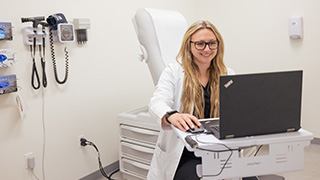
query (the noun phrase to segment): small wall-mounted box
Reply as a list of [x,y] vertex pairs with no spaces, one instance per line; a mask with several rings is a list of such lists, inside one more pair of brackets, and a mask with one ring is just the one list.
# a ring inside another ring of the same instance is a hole
[[301,39],[303,36],[303,30],[302,17],[300,16],[296,16],[294,17],[290,17],[289,20],[289,35],[290,39]]

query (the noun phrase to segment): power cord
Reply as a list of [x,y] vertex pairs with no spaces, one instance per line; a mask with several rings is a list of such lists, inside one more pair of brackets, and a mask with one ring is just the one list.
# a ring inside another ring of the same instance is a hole
[[34,177],[38,180],[40,180],[36,175],[33,170],[32,168],[31,171]]
[[216,150],[206,149],[197,147],[195,148],[201,150],[205,151],[218,153],[225,152],[229,151],[230,153],[228,157],[225,161],[225,162],[218,173],[217,174],[209,175],[204,175],[201,177],[212,177],[219,176],[223,171],[226,167],[229,161],[233,154],[233,152],[234,150],[238,150],[239,149],[232,149],[227,146],[223,144],[217,143],[217,145],[221,145],[225,147],[227,149],[225,150]]
[[[215,143],[202,141],[197,138],[202,134],[193,134],[193,135],[189,135],[189,140],[187,141],[189,145],[194,148],[204,151],[218,153],[226,152],[230,152],[229,156],[228,156],[220,170],[217,174],[208,175],[204,175],[201,177],[215,177],[221,175],[224,169],[225,169],[233,154],[233,151],[239,151],[242,149],[253,147],[255,146],[250,146],[239,148],[231,148],[226,145],[222,143]],[[219,145],[224,147],[224,149],[218,150],[202,148],[199,147],[197,142],[203,143],[204,144],[215,145]],[[195,137],[195,140],[192,139],[191,142],[192,142],[190,145],[190,138],[193,136]],[[260,146],[256,153],[257,154],[260,149],[263,146]],[[204,134],[211,134],[211,132],[207,132]],[[185,139],[187,140],[187,138]]]
[[256,151],[256,154],[255,152],[254,157],[257,156],[257,155],[262,147],[264,146],[262,145],[260,145]]
[[47,179],[46,178],[45,171],[45,160],[46,144],[46,126],[45,122],[46,124],[45,113],[45,86],[42,90],[42,125],[43,135],[43,139],[42,156],[42,172],[43,180]]
[[89,141],[84,138],[81,138],[80,141],[81,146],[85,146],[88,145],[92,146],[96,149],[98,156],[99,169],[102,175],[109,180],[115,180],[111,178],[112,175],[119,171],[119,169],[118,169],[113,172],[108,176],[106,172],[104,171],[103,166],[100,159],[100,153],[97,147],[93,142]]

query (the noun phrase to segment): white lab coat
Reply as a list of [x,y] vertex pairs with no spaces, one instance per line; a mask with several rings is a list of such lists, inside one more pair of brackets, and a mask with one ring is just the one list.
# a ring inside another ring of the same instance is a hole
[[[183,87],[183,83],[184,75],[183,67],[177,63],[173,63],[175,64],[170,64],[165,68],[160,77],[153,96],[150,101],[149,107],[149,111],[152,117],[156,119],[161,128],[161,119],[167,111],[176,110],[181,111],[181,99]],[[184,146],[183,142],[181,141],[171,128],[166,130],[161,129],[160,132],[152,160],[147,178],[149,180],[172,180],[175,174]],[[235,74],[233,70],[227,68],[228,74]]]

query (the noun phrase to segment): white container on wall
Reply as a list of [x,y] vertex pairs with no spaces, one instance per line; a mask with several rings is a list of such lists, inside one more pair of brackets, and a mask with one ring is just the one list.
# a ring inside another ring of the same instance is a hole
[[294,17],[290,17],[289,20],[289,35],[290,39],[301,39],[303,35],[303,30],[302,17],[300,16],[296,16]]

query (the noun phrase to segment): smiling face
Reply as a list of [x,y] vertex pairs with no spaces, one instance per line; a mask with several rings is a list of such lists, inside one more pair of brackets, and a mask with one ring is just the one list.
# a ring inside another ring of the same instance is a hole
[[[216,55],[217,53],[217,49],[210,50],[209,45],[206,45],[205,49],[201,50],[197,50],[195,46],[195,43],[191,43],[191,52],[193,55],[193,57],[194,63],[198,65],[198,67],[206,66],[209,67],[211,63],[211,62]],[[209,43],[207,42],[217,41],[217,39],[215,35],[212,30],[205,28],[197,30],[192,36],[191,39],[192,42],[202,42]]]

